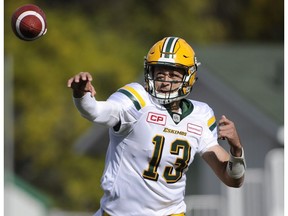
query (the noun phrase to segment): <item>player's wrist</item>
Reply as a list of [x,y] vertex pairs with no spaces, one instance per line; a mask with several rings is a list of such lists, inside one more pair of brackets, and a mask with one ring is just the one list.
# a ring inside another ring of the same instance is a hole
[[230,154],[235,157],[241,157],[242,156],[242,152],[243,150],[242,146],[238,147],[236,147],[234,146],[230,148]]
[[85,94],[87,92],[77,90],[73,90],[73,97],[76,98],[82,98]]
[[238,179],[242,177],[244,175],[246,167],[246,163],[245,159],[244,150],[245,149],[241,148],[241,156],[237,157],[232,155],[231,151],[230,153],[229,160],[227,164],[226,170],[229,176],[234,179]]

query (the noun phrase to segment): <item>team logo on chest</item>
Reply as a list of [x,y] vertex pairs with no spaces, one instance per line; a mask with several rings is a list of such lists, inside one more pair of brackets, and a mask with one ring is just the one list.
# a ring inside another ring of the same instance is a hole
[[176,113],[173,113],[172,117],[174,122],[179,123],[181,119],[180,115]]
[[165,115],[152,112],[149,112],[146,121],[147,119],[147,122],[155,124],[164,125],[162,126],[166,125],[167,116]]

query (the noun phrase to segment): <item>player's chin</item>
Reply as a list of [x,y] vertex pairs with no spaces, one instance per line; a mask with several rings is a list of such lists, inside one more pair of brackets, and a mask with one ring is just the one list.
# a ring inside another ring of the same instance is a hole
[[157,94],[167,95],[171,93],[168,91],[158,91]]

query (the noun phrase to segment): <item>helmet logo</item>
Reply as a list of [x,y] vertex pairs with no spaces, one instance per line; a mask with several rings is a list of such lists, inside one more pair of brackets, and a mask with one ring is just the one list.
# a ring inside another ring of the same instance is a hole
[[171,58],[173,59],[175,51],[174,50],[176,45],[179,38],[175,37],[167,37],[165,41],[162,48],[161,52],[162,54],[161,53],[161,58]]

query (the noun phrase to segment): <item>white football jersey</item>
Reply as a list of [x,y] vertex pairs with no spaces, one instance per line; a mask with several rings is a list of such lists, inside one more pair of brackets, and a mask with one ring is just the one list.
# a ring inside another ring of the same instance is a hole
[[[105,111],[102,107],[103,113],[96,113],[102,118],[102,123],[108,125],[109,112],[113,114],[114,119],[121,122],[121,127],[110,128],[110,141],[106,157],[106,166],[101,180],[101,184],[104,191],[104,195],[101,200],[101,209],[95,215],[100,216],[103,210],[113,216],[159,216],[180,213],[186,211],[186,206],[184,202],[186,179],[186,173],[189,166],[192,162],[196,153],[203,154],[210,147],[218,144],[217,137],[216,121],[213,111],[207,104],[192,100],[184,99],[181,103],[182,114],[169,112],[164,106],[157,104],[139,83],[131,83],[120,89],[109,97],[107,101],[107,106],[111,106]],[[82,114],[89,101],[79,109]],[[90,118],[91,121],[98,122],[96,118]],[[103,118],[107,118],[107,121],[103,120]],[[104,102],[101,106],[105,106]]]

